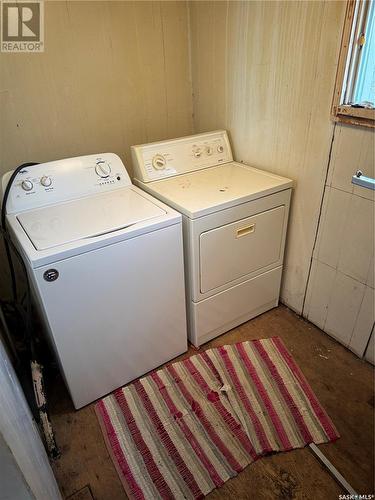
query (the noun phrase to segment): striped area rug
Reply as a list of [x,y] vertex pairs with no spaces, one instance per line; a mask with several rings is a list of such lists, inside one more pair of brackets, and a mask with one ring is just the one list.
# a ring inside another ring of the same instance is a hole
[[211,349],[156,371],[124,388],[119,389],[96,404],[96,411],[110,452],[128,496],[135,499],[194,499],[201,498],[239,472],[256,459],[267,453],[303,447],[310,442],[321,443],[338,439],[338,433],[280,338],[276,337],[270,339],[251,341]]

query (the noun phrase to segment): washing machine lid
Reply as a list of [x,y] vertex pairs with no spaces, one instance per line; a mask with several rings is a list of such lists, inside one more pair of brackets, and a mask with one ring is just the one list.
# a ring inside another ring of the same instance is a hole
[[114,232],[147,220],[162,216],[167,213],[132,187],[127,187],[103,194],[83,198],[68,202],[19,213],[17,218],[36,250],[44,250],[80,240],[110,234]]
[[293,183],[291,179],[286,178],[236,162],[231,162],[225,164],[186,174],[142,185],[147,191],[187,216],[194,219],[208,214],[287,189],[292,187]]

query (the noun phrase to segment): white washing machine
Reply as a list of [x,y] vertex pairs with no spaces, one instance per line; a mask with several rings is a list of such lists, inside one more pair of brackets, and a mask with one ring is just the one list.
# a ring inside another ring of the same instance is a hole
[[[19,173],[10,191],[7,206],[7,223],[13,240],[22,254],[27,267],[37,302],[75,407],[79,408],[186,351],[187,343],[181,215],[177,212],[133,185],[121,160],[116,154],[105,153],[56,161],[26,168]],[[3,190],[9,178],[9,173],[3,177]]]
[[198,346],[242,323],[278,305],[286,233],[292,184],[291,180],[233,161],[231,149],[226,131],[217,131],[182,138],[132,147],[132,154],[135,176],[134,183],[180,212],[183,216],[185,271],[187,283],[188,332],[191,343]]

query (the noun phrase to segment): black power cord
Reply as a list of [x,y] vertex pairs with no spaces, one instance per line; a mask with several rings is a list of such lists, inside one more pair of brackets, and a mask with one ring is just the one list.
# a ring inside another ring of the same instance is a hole
[[20,165],[13,171],[9,179],[4,192],[2,201],[1,212],[1,229],[0,229],[4,239],[5,248],[9,266],[11,275],[12,288],[13,302],[16,303],[18,302],[17,290],[17,285],[14,267],[10,250],[11,246],[13,251],[19,259],[26,277],[28,283],[28,277],[25,265],[21,256],[12,241],[7,230],[6,223],[6,207],[9,194],[11,188],[15,179],[20,171],[30,166],[39,164],[34,162],[29,162]]
[[[8,326],[8,322],[12,323],[14,317],[20,318],[24,328],[23,343],[29,357],[35,358],[35,346],[32,331],[32,323],[31,294],[29,278],[25,264],[21,255],[17,248],[14,244],[8,231],[6,220],[6,207],[10,191],[15,179],[20,171],[26,168],[38,164],[33,162],[31,163],[25,163],[19,166],[12,172],[4,191],[1,207],[1,211],[0,232],[3,238],[6,255],[10,272],[12,291],[12,301],[0,301],[1,313],[1,322],[5,331],[6,336],[6,340],[10,348],[17,366],[15,366],[23,386],[32,411],[35,417],[38,415],[36,405],[33,397],[31,396],[32,390],[29,378],[25,372],[20,358],[18,355],[18,350],[14,343],[14,339]],[[24,296],[24,300],[18,296],[18,291],[16,275],[12,254],[16,256],[21,266],[26,284],[26,291]],[[11,319],[7,320],[6,316]]]
[[[32,330],[32,309],[31,290],[29,278],[26,266],[20,253],[14,244],[8,231],[6,220],[6,209],[8,197],[13,184],[19,172],[26,168],[39,164],[34,162],[29,162],[19,166],[12,172],[4,191],[1,209],[1,216],[0,231],[3,237],[7,257],[9,266],[12,285],[12,296],[14,308],[22,317],[25,327],[25,342],[31,364],[32,388],[34,394],[34,398],[28,398],[31,409],[36,419],[39,420],[48,453],[53,459],[60,455],[56,444],[51,424],[49,420],[45,395],[42,370],[42,366],[38,363],[34,336]],[[12,257],[12,252],[16,255],[21,265],[26,282],[26,291],[25,296],[26,304],[25,311],[22,303],[22,299],[19,299],[16,278],[16,274]],[[23,373],[21,363],[19,363],[19,373],[23,375],[25,388],[30,385],[30,371],[28,377]],[[5,329],[9,341],[9,331],[6,324]],[[0,309],[7,304],[0,302]],[[4,314],[0,317],[4,322]],[[24,395],[28,396],[26,390]]]
[[[12,241],[7,229],[6,220],[6,206],[10,191],[14,181],[21,170],[39,164],[35,162],[29,162],[19,165],[12,173],[4,191],[1,209],[1,224],[0,229],[3,236],[5,249],[9,267],[12,287],[12,301],[17,311],[23,316],[25,324],[26,340],[32,354],[34,354],[34,344],[32,338],[31,305],[31,293],[29,280],[27,270],[22,257]],[[11,249],[17,257],[19,262],[21,265],[26,282],[26,311],[23,310],[22,303],[18,300],[17,281],[12,256]]]

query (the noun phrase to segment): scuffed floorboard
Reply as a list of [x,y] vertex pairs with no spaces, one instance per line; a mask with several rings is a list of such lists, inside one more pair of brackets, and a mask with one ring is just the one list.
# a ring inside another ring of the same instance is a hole
[[67,500],[94,500],[89,486],[85,486],[85,487],[68,497]]

